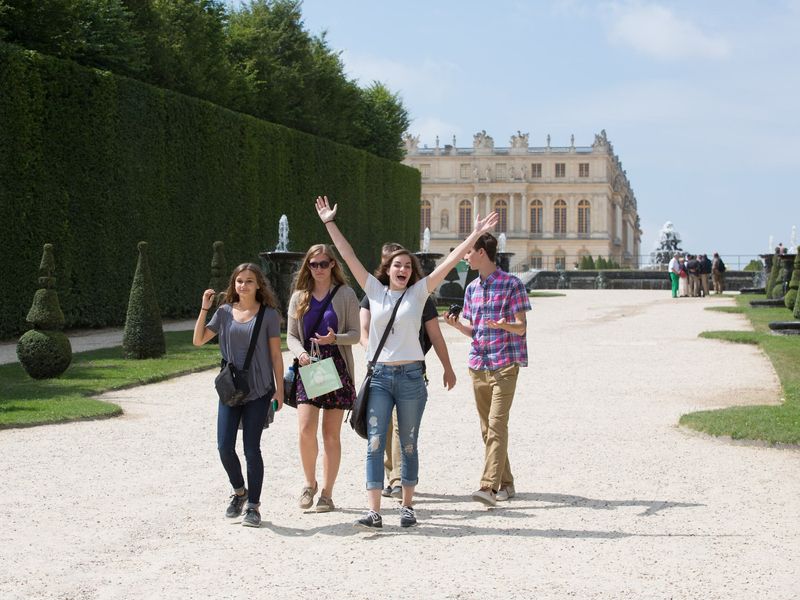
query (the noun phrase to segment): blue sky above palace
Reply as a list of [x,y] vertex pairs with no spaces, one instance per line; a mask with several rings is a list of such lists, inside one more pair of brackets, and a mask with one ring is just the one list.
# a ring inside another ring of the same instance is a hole
[[792,224],[798,224],[796,175],[800,173],[800,129],[797,107],[800,90],[800,0],[669,2],[626,1],[596,2],[577,0],[479,2],[475,0],[394,3],[347,0],[303,0],[304,23],[314,34],[326,30],[331,47],[341,51],[347,72],[363,84],[379,79],[400,93],[413,118],[410,130],[431,148],[438,134],[441,144],[450,143],[455,134],[458,146],[471,146],[473,133],[485,129],[498,146],[508,146],[510,136],[518,130],[530,133],[530,145],[542,146],[550,133],[553,146],[567,146],[573,133],[576,145],[591,145],[595,134],[604,128],[628,175],[637,199],[643,232],[642,251],[649,254],[665,221],[672,221],[688,250],[750,255],[766,251],[769,235],[787,244]]

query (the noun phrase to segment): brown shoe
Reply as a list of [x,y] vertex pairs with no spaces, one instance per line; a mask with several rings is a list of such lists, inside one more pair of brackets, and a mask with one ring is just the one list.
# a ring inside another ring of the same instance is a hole
[[326,512],[330,512],[335,510],[335,506],[332,500],[332,498],[320,495],[316,504],[315,511],[319,513]]
[[301,509],[309,509],[313,504],[314,495],[315,495],[318,489],[318,483],[315,482],[314,487],[303,487],[301,495],[298,504]]

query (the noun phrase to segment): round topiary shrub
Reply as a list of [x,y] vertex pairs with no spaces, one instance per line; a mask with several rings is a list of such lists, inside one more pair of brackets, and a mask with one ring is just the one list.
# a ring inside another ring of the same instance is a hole
[[60,306],[55,286],[56,279],[53,275],[55,268],[52,244],[44,244],[38,279],[40,287],[36,292],[26,319],[34,328],[23,335],[19,340],[17,347],[17,356],[25,371],[32,377],[36,379],[52,378],[61,375],[68,367],[71,362],[72,352],[69,340],[61,330],[64,324],[64,316]]
[[784,297],[784,302],[787,309],[793,311],[796,301],[797,294],[800,287],[800,251],[795,256],[791,278],[786,295]]
[[147,257],[147,243],[142,241],[138,243],[139,256],[130,293],[123,338],[123,352],[127,358],[141,359],[156,358],[164,355],[166,351],[165,342],[159,307],[149,268]]
[[17,356],[28,375],[35,379],[43,379],[56,377],[62,374],[68,367],[71,362],[72,354],[71,345],[68,338],[62,331],[32,329],[21,336],[17,346]]

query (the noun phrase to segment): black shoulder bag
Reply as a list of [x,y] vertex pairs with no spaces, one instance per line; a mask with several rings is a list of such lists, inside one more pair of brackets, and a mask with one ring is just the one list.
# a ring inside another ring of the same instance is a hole
[[386,341],[393,324],[398,309],[406,292],[404,291],[396,303],[381,340],[372,359],[368,364],[366,376],[359,390],[350,415],[349,422],[353,430],[361,437],[365,439],[368,439],[367,426],[367,408],[371,381],[375,364]]
[[215,379],[215,385],[220,401],[227,406],[234,407],[244,405],[250,392],[248,380],[248,371],[254,352],[266,308],[263,304],[259,310],[253,330],[251,334],[250,343],[243,368],[238,370],[233,363],[222,359],[220,372]]
[[[297,408],[297,397],[296,393],[297,387],[297,382],[299,375],[299,360],[295,357],[292,365],[288,370],[284,377],[284,404],[294,408]],[[331,292],[321,310],[318,319],[310,331],[315,332],[323,320],[325,312],[341,285],[337,285]],[[299,325],[302,327],[302,323]]]

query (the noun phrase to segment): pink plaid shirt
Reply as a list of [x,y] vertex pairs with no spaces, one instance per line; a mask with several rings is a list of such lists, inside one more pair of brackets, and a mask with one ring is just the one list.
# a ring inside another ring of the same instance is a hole
[[514,364],[523,367],[527,366],[527,340],[525,335],[521,336],[499,329],[491,329],[486,326],[486,320],[499,320],[514,321],[515,313],[532,310],[525,286],[518,278],[497,268],[483,282],[478,277],[468,285],[465,294],[462,316],[472,323],[473,331],[468,363],[469,368],[473,370],[493,370]]

